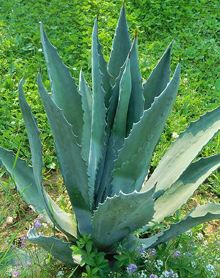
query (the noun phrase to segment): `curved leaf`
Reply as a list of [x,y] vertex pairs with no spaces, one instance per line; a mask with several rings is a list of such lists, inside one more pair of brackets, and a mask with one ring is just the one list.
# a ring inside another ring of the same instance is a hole
[[82,109],[81,98],[78,92],[77,87],[74,80],[71,75],[68,69],[63,63],[57,52],[55,47],[50,43],[43,29],[43,26],[41,22],[40,26],[42,46],[47,66],[47,69],[50,80],[52,91],[52,97],[57,106],[62,109],[66,119],[71,125],[74,133],[77,137],[78,143],[81,143],[81,138],[83,122],[83,113]]
[[189,165],[202,149],[219,130],[220,128],[220,106],[218,108],[212,111],[207,113],[201,117],[198,121],[191,123],[189,127],[183,132],[171,146],[162,158],[155,170],[149,179],[145,183],[142,189],[143,191],[150,188],[156,184],[156,191],[164,190],[170,187],[179,177],[187,168]]
[[153,70],[149,77],[143,84],[143,92],[145,100],[144,107],[145,110],[149,109],[153,102],[155,97],[159,96],[166,87],[170,79],[170,64],[172,43],[168,46],[168,47],[164,53],[156,66]]
[[174,184],[160,197],[155,201],[155,212],[153,222],[160,222],[166,217],[171,215],[184,204],[185,204],[199,186],[199,185],[203,183],[211,173],[220,167],[220,155],[217,155],[201,159],[191,164]]
[[120,192],[118,196],[111,197],[106,199],[104,203],[100,204],[97,209],[94,213],[93,222],[93,238],[95,243],[99,248],[104,249],[108,249],[115,243],[127,236],[134,231],[150,221],[152,219],[154,211],[153,189],[147,192],[142,193],[134,192],[129,194],[125,194]]
[[[34,178],[33,169],[27,165],[26,162],[15,156],[12,152],[2,148],[0,148],[0,160],[6,169],[10,174],[14,180],[18,191],[27,204],[31,205],[38,213],[44,215],[49,224],[51,224],[48,218],[49,217],[53,224],[55,221],[57,227],[62,231],[69,236],[77,237],[77,229],[76,224],[72,215],[65,212],[55,203],[45,191],[41,194],[40,194]],[[46,206],[46,202],[49,207],[52,214],[48,215],[48,209]]]
[[161,233],[158,239],[154,245],[155,246],[161,243],[163,243],[175,237],[200,224],[211,220],[218,219],[220,218],[220,204],[214,203],[211,203],[203,205],[197,207],[183,220],[177,223],[170,226],[170,228]]
[[112,46],[112,50],[110,56],[109,64],[108,65],[108,69],[110,73],[113,76],[114,80],[119,74],[121,66],[123,65],[126,59],[130,49],[131,45],[128,29],[126,18],[126,14],[124,4],[122,8],[121,8],[119,20],[117,24]]
[[40,76],[38,76],[38,82],[39,92],[44,105],[54,138],[56,149],[57,154],[65,184],[77,221],[79,230],[81,234],[89,233],[91,228],[91,222],[90,202],[88,194],[88,181],[86,164],[81,155],[81,148],[77,143],[76,138],[73,133],[71,126],[66,120],[62,112],[56,105],[45,90],[41,80]]
[[28,231],[27,236],[29,241],[40,246],[57,259],[64,263],[65,264],[71,266],[75,266],[72,256],[71,243],[63,241],[55,237],[50,237],[37,234],[36,230],[33,228]]
[[126,193],[131,192],[135,189],[140,190],[145,177],[148,171],[153,151],[159,139],[164,127],[165,122],[168,116],[176,96],[179,83],[180,69],[178,65],[173,77],[173,78],[160,96],[156,98],[150,109],[146,110],[138,123],[134,124],[129,136],[125,139],[124,144],[115,163],[113,175],[112,188],[112,195],[118,192],[121,190]]

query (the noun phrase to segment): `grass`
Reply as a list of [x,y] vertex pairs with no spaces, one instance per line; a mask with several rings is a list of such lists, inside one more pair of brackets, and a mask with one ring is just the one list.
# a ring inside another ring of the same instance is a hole
[[[37,94],[36,75],[40,69],[43,73],[45,85],[49,88],[40,42],[39,27],[38,21],[42,21],[50,39],[59,50],[61,56],[70,69],[74,77],[78,78],[80,67],[86,72],[86,76],[90,83],[90,61],[91,33],[94,16],[99,15],[100,38],[103,45],[106,58],[108,58],[113,34],[121,4],[120,1],[85,0],[81,1],[56,0],[46,1],[0,0],[0,113],[0,145],[13,150],[26,159],[30,159],[27,137],[18,104],[17,91],[18,82],[23,76],[26,80],[26,95],[38,120],[44,151],[45,172],[50,182],[50,173],[52,177],[57,166],[52,140],[43,110]],[[172,0],[158,1],[138,0],[126,1],[128,19],[131,33],[138,29],[140,65],[145,80],[170,41],[175,40],[172,59],[172,70],[179,61],[182,69],[181,85],[175,106],[168,120],[165,131],[159,144],[152,163],[152,168],[156,165],[172,140],[172,135],[175,131],[178,135],[191,121],[220,104],[220,67],[219,60],[220,46],[219,42],[220,32],[219,1],[213,1],[203,0],[190,2],[185,0],[176,1]],[[2,205],[0,211],[0,247],[5,249],[17,239],[24,235],[30,224],[36,216],[22,201],[16,193],[12,180],[2,170],[1,175],[5,178],[1,181],[0,194],[0,201]],[[219,201],[220,191],[220,175],[217,171],[201,188],[193,200],[202,203],[206,200],[212,200]],[[220,152],[220,137],[218,134],[213,141],[201,152],[205,156]],[[44,277],[50,273],[57,273],[62,266],[50,261],[43,273]],[[14,219],[12,225],[5,225],[5,221],[9,215]],[[50,190],[55,187],[51,180],[50,185]],[[60,196],[63,192],[58,182]],[[212,249],[203,250],[207,255]],[[55,193],[54,198],[59,197]]]

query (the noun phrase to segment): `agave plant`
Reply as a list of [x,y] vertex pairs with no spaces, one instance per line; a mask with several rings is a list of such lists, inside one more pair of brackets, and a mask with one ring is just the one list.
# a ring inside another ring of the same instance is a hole
[[[113,253],[118,243],[122,241],[128,246],[133,246],[132,233],[141,227],[149,231],[154,223],[159,223],[179,209],[187,201],[202,182],[215,170],[220,166],[220,155],[194,160],[202,149],[217,132],[220,128],[220,107],[206,114],[187,128],[169,148],[152,174],[148,174],[152,156],[176,97],[180,76],[180,65],[177,66],[172,78],[170,80],[170,59],[172,43],[170,44],[147,80],[142,81],[138,62],[137,45],[137,35],[131,44],[126,19],[125,8],[122,7],[114,38],[109,63],[104,60],[98,36],[97,20],[95,19],[92,36],[92,87],[91,90],[81,70],[78,87],[55,50],[49,41],[41,25],[41,39],[51,86],[51,96],[45,89],[39,74],[38,83],[39,93],[45,108],[54,139],[61,172],[73,211],[68,213],[61,209],[50,197],[43,186],[42,171],[42,149],[36,121],[25,99],[21,81],[19,85],[19,100],[28,135],[32,157],[32,167],[4,148],[0,148],[0,160],[2,164],[12,176],[21,195],[38,213],[43,214],[48,222],[65,235],[65,240],[56,237],[39,235],[33,227],[28,233],[28,239],[44,248],[58,259],[69,265],[73,265],[71,246],[79,236],[90,235],[98,249]],[[205,221],[220,218],[220,204],[210,203],[196,208],[180,222],[150,237],[135,240],[135,244],[144,244],[146,248],[158,245]]]

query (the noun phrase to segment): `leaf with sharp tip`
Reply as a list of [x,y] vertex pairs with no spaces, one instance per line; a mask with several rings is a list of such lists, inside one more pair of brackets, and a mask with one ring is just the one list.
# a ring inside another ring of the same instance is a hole
[[131,92],[131,81],[130,62],[130,58],[128,57],[125,64],[125,68],[122,75],[119,86],[119,93],[118,102],[114,119],[114,121],[110,136],[108,141],[105,159],[105,164],[101,179],[101,187],[97,193],[97,197],[100,202],[104,198],[102,194],[108,195],[110,189],[109,186],[111,185],[112,177],[112,172],[114,164],[114,160],[116,159],[118,154],[118,150],[122,147],[124,140],[126,136],[127,120],[127,115],[129,103]]
[[138,62],[137,41],[137,35],[134,40],[129,54],[131,62],[130,63],[131,72],[132,84],[132,88],[129,106],[128,117],[128,130],[127,135],[128,135],[134,123],[138,122],[143,113],[144,109],[144,98],[143,94],[142,77],[140,71]]
[[65,264],[71,266],[75,266],[74,262],[73,262],[71,246],[72,244],[69,242],[64,241],[52,236],[45,236],[37,234],[37,231],[33,228],[28,231],[27,236],[28,240],[33,243],[38,245],[44,249],[53,256]]
[[77,236],[76,228],[76,224],[73,218],[73,215],[67,213],[60,209],[45,191],[43,193],[46,199],[46,201],[49,205],[53,215],[53,220],[49,220],[47,210],[45,206],[45,200],[39,192],[38,188],[35,181],[33,172],[32,168],[28,166],[26,162],[15,156],[12,152],[2,148],[0,148],[0,160],[5,168],[11,175],[15,182],[18,191],[27,204],[31,205],[38,213],[44,215],[49,224],[54,221],[57,223],[60,230],[64,231],[65,234],[75,237]]
[[96,176],[100,161],[102,157],[103,153],[103,148],[105,141],[105,128],[106,124],[105,120],[106,110],[104,101],[104,97],[105,93],[102,86],[102,75],[100,69],[100,63],[98,49],[98,31],[97,18],[94,23],[92,38],[92,112],[91,135],[90,148],[88,168],[89,180],[89,189],[90,199],[94,199],[95,182]]
[[189,127],[183,132],[171,146],[162,158],[155,170],[151,176],[144,184],[142,189],[143,191],[157,184],[156,191],[168,189],[180,176],[187,168],[193,160],[198,154],[202,149],[220,129],[220,106],[218,108],[214,110],[203,115],[200,119],[195,122],[191,123]]
[[41,34],[41,38],[43,50],[47,66],[47,69],[51,84],[52,92],[52,97],[58,107],[62,109],[66,119],[71,124],[74,133],[77,137],[78,143],[81,143],[81,137],[82,129],[83,121],[82,123],[83,115],[82,106],[81,102],[81,98],[78,92],[77,87],[74,80],[71,75],[68,69],[63,63],[57,52],[56,48],[50,43],[43,29],[43,26],[41,22],[40,28]]
[[155,97],[156,97],[161,94],[162,91],[164,90],[168,83],[170,79],[170,64],[171,54],[172,44],[174,43],[171,43],[166,50],[159,61],[147,80],[143,82],[143,92],[145,100],[144,107],[145,110],[149,109],[153,102]]
[[105,189],[102,182],[102,176],[107,166],[105,164],[109,162],[106,159],[106,157],[108,149],[108,144],[113,124],[118,102],[119,92],[119,88],[121,77],[123,73],[125,67],[125,63],[121,69],[119,76],[116,79],[115,84],[112,89],[112,93],[109,102],[109,106],[106,112],[106,126],[105,141],[103,149],[103,153],[102,158],[99,165],[96,177],[95,192],[95,201],[96,203],[95,208],[101,200],[104,193]]
[[109,73],[107,69],[107,63],[104,58],[102,51],[102,47],[100,43],[98,37],[97,40],[97,45],[99,57],[99,64],[100,70],[102,74],[102,83],[105,93],[105,106],[107,107],[109,106],[109,102],[111,95],[111,80],[112,78]]
[[163,130],[165,123],[175,99],[179,83],[180,72],[180,68],[178,65],[172,79],[160,96],[156,98],[150,109],[146,110],[139,122],[134,125],[129,135],[125,140],[122,149],[120,150],[118,158],[115,162],[112,185],[112,195],[118,192],[121,190],[126,193],[131,192],[135,189],[139,191],[141,187],[148,170],[153,152]]
[[126,129],[127,117],[129,102],[131,94],[132,83],[131,80],[130,59],[128,58],[126,62],[125,68],[122,75],[119,86],[119,97],[116,112],[114,119],[114,123],[113,125],[112,132],[113,136],[117,138],[119,141],[119,146],[121,146],[121,141],[123,141],[126,136]]
[[161,243],[163,243],[175,237],[200,224],[209,221],[220,218],[220,204],[214,203],[210,203],[196,207],[184,220],[170,226],[170,228],[162,232],[158,238],[158,239],[154,245],[155,246]]
[[154,211],[154,206],[153,193],[154,189],[150,190],[150,191],[142,193],[134,192],[129,194],[125,194],[120,192],[118,196],[111,197],[106,199],[104,203],[100,204],[97,209],[94,213],[93,221],[93,234],[92,236],[95,243],[99,248],[103,249],[107,249],[117,242],[121,240],[137,229],[141,227],[152,219]]
[[203,158],[193,163],[189,166],[175,183],[160,197],[155,201],[155,212],[153,222],[160,222],[166,217],[171,215],[184,204],[185,204],[199,186],[199,185],[203,183],[211,173],[220,167],[220,155],[215,155],[207,158]]
[[43,213],[45,216],[45,208],[44,201],[39,193],[36,185],[35,184],[34,176],[33,175],[33,171],[31,167],[29,167],[25,161],[18,158],[16,156],[12,151],[7,150],[3,148],[0,148],[0,159],[2,164],[10,174],[14,180],[18,191],[26,202],[28,204],[32,206],[39,213]]
[[130,49],[131,45],[128,29],[126,18],[125,6],[124,8],[124,5],[121,9],[120,15],[115,33],[112,46],[112,50],[110,56],[109,64],[108,65],[108,69],[110,73],[113,77],[115,79],[119,75],[120,69],[124,63],[126,59]]
[[82,71],[80,71],[79,84],[79,91],[81,95],[82,100],[83,116],[83,122],[82,141],[82,156],[85,161],[88,162],[89,156],[90,145],[91,133],[91,122],[92,104],[92,100],[91,91],[85,79]]
[[86,164],[81,155],[81,147],[77,144],[77,140],[72,131],[71,125],[67,122],[62,112],[56,105],[50,97],[43,86],[42,81],[39,74],[38,79],[38,86],[40,95],[47,114],[48,119],[50,124],[55,143],[56,150],[61,170],[66,188],[73,208],[75,213],[78,225],[78,228],[81,234],[89,233],[91,228],[91,222],[90,202],[88,194],[88,184],[87,169]]

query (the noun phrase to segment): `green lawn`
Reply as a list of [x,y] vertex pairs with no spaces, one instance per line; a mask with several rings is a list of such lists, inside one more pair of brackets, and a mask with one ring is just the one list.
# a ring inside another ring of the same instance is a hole
[[[54,173],[57,167],[52,138],[50,134],[45,115],[37,93],[36,78],[38,71],[43,71],[45,86],[49,87],[40,41],[39,26],[39,21],[43,22],[46,31],[53,44],[58,48],[60,55],[69,67],[74,77],[78,78],[79,72],[82,67],[90,84],[90,59],[91,33],[94,19],[98,14],[100,34],[100,39],[103,45],[106,58],[108,58],[115,27],[122,1],[98,0],[47,0],[0,0],[0,134],[0,145],[12,149],[24,158],[30,159],[28,143],[18,103],[17,85],[22,76],[26,79],[26,95],[38,120],[44,151],[45,172],[49,178],[49,184],[52,184],[50,173]],[[156,165],[164,152],[172,140],[172,134],[182,132],[188,124],[206,112],[218,106],[220,101],[220,2],[216,0],[211,1],[205,0],[196,1],[180,0],[126,0],[128,18],[131,34],[138,30],[140,65],[144,79],[146,79],[169,43],[174,40],[172,60],[172,70],[179,61],[182,69],[180,88],[176,103],[169,119],[153,160],[152,167]],[[5,249],[12,242],[14,237],[23,235],[30,222],[35,217],[21,201],[13,188],[12,181],[7,178],[2,170],[1,175],[5,176],[0,188],[0,250],[2,245]],[[202,203],[206,200],[211,200],[219,201],[220,193],[220,175],[217,171],[202,187],[194,201]],[[218,134],[213,141],[201,152],[205,156],[220,152],[220,138]],[[9,216],[13,216],[15,220],[14,224],[10,226],[5,225],[5,219]],[[63,190],[59,187],[61,194]]]

